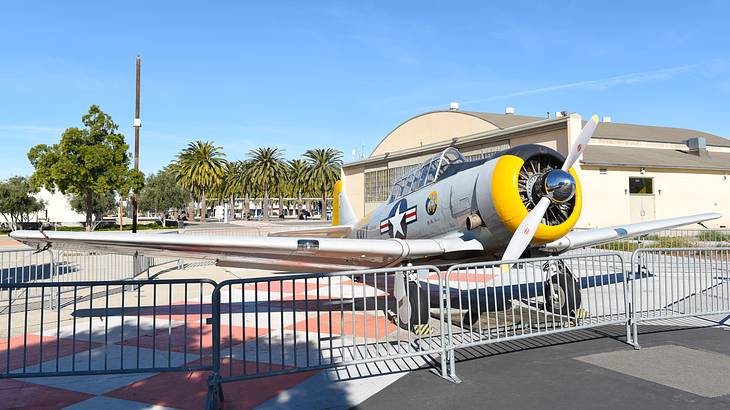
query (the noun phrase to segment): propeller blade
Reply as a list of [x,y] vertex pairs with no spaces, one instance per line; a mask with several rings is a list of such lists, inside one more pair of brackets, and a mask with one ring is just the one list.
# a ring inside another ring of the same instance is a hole
[[[514,260],[518,259],[528,247],[548,208],[551,200],[548,196],[543,196],[537,204],[522,221],[514,233],[503,255],[502,260]],[[594,114],[581,131],[570,151],[561,169],[567,172],[572,166],[580,155],[592,136],[600,119]],[[503,271],[509,266],[503,265],[502,267]]]
[[597,115],[593,115],[582,130],[577,138],[568,155],[562,167],[562,171],[567,171],[572,166],[588,143],[594,132],[597,126],[599,119]]
[[523,220],[514,233],[503,255],[502,260],[515,260],[519,258],[527,247],[534,236],[537,229],[550,203],[550,199],[544,196],[527,216]]

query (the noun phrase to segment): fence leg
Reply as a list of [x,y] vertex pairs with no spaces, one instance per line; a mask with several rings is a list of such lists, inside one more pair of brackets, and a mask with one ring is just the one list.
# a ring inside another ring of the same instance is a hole
[[453,346],[449,346],[447,354],[448,372],[448,378],[455,383],[458,384],[462,382],[460,378],[456,375],[455,368],[455,355]]
[[639,350],[640,346],[638,342],[638,326],[635,319],[633,308],[633,304],[629,304],[628,312],[629,316],[626,325],[626,337],[627,343],[634,347],[635,350]]
[[[58,273],[59,268],[56,256],[50,248],[46,251],[49,253],[51,262],[50,263],[50,282],[59,281],[59,271]],[[49,304],[50,310],[54,310],[58,307],[55,306],[56,297],[56,293],[60,292],[60,288],[51,287]]]
[[222,404],[224,399],[220,375],[217,372],[213,372],[208,379],[208,388],[206,400],[206,410],[218,410],[222,408]]

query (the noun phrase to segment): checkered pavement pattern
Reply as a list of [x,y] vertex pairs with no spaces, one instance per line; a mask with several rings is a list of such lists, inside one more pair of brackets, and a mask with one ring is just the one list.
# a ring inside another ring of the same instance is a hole
[[[314,282],[294,281],[231,285],[221,293],[222,304],[221,327],[222,377],[285,369],[292,366],[307,353],[327,358],[317,338],[328,337],[331,354],[334,339],[358,341],[386,337],[399,338],[403,332],[387,318],[382,310],[313,312],[301,305],[306,296],[308,305],[322,299],[336,300],[385,295],[376,288],[343,277]],[[169,308],[144,309],[139,316],[98,318],[75,328],[68,326],[0,341],[0,369],[13,372],[66,371],[77,369],[161,368],[179,366],[210,366],[212,358],[212,326],[205,322],[210,316],[210,295],[205,295],[194,304],[174,301]],[[169,371],[126,374],[40,377],[0,379],[0,408],[69,409],[204,409],[209,370]],[[347,377],[338,377],[339,370],[317,370],[225,383],[223,387],[226,409],[269,408],[349,408],[363,401],[406,374],[407,367],[394,372],[392,367],[382,368],[382,362],[354,367],[346,369]],[[256,346],[256,338],[271,344],[271,352]],[[256,310],[262,304],[271,306],[263,313]],[[293,340],[299,341],[299,350],[289,347]]]

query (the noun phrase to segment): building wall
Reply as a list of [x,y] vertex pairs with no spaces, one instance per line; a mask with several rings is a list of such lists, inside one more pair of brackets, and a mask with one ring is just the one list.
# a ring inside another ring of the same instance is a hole
[[[724,173],[711,171],[681,171],[646,168],[643,175],[639,167],[597,167],[584,165],[579,173],[583,191],[584,207],[577,226],[585,228],[602,227],[627,223],[631,221],[631,210],[629,184],[629,177],[646,177],[653,178],[655,213],[655,219],[668,218],[707,212],[719,212],[723,214],[723,218],[705,223],[709,228],[730,227],[730,177],[726,177]],[[600,168],[606,168],[606,174],[600,174]]]
[[343,184],[343,188],[355,214],[359,217],[363,217],[365,214],[364,201],[364,165],[363,167],[343,168],[341,173]]
[[38,213],[38,219],[56,223],[62,223],[68,225],[78,224],[85,221],[85,215],[74,211],[71,207],[69,201],[69,197],[58,191],[52,193],[45,189],[41,189],[41,191],[35,196],[39,199],[44,201],[45,205],[45,210]]

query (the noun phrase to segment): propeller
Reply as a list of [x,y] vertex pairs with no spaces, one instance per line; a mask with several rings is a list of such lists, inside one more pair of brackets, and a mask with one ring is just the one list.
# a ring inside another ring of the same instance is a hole
[[551,202],[565,202],[571,199],[575,193],[575,180],[568,172],[588,143],[597,126],[599,120],[597,115],[593,115],[579,134],[560,170],[552,170],[547,173],[541,183],[543,191],[542,196],[536,205],[523,220],[515,231],[504,253],[502,260],[513,260],[518,259],[529,245]]

